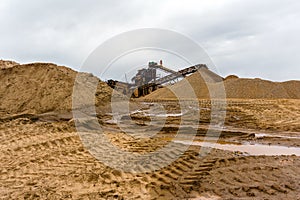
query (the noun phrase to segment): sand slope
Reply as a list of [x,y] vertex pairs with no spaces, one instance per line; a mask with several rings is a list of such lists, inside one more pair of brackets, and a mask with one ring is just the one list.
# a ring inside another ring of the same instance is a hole
[[[77,73],[69,68],[49,63],[32,63],[34,64],[18,65],[7,68],[2,68],[0,71],[0,99],[1,103],[0,108],[0,115],[27,113],[36,114],[54,111],[70,111],[72,107],[72,96],[74,83]],[[96,105],[109,100],[112,90],[108,85],[90,74],[80,73],[87,76],[99,80],[99,85],[96,93],[97,95]]]
[[196,98],[208,98],[216,96],[216,94],[220,93],[220,89],[225,88],[225,93],[227,98],[250,99],[300,99],[300,81],[276,82],[269,81],[260,79],[249,79],[234,77],[235,78],[230,77],[225,79],[224,82],[220,79],[216,79],[214,74],[201,71],[201,73],[195,73],[183,80],[173,85],[158,90],[146,96],[145,98],[150,99],[162,99],[175,98],[174,94],[180,97],[189,98],[193,98],[195,93]]
[[296,98],[296,99],[300,98],[299,92],[297,92],[297,85],[300,89],[300,81],[286,82],[273,82],[265,80],[259,79],[246,79],[240,78],[238,79],[231,79],[224,82],[226,93],[228,98],[233,98],[256,99],[292,99]]
[[2,60],[0,60],[0,69],[4,68],[8,68],[12,67],[16,65],[18,65],[20,64],[14,61]]

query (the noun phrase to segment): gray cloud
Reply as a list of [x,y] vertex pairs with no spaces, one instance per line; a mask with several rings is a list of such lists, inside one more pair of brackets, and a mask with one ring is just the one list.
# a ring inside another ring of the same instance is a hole
[[300,33],[299,12],[300,4],[295,1],[284,2],[280,1],[263,1],[263,3],[256,1],[235,1],[228,4],[224,7],[218,10],[213,14],[204,13],[198,16],[191,16],[188,20],[184,19],[195,25],[196,28],[191,28],[190,35],[198,41],[202,41],[203,46],[205,47],[223,75],[226,75],[234,73],[246,77],[260,77],[275,80],[300,79],[299,58],[295,55],[300,49],[300,44],[298,34]]
[[[216,64],[221,75],[236,74],[243,77],[259,77],[279,81],[293,79],[300,80],[300,58],[297,54],[300,50],[300,42],[299,38],[300,32],[300,2],[296,0],[267,0],[263,1],[255,0],[200,1],[194,0],[185,1],[175,0],[153,1],[143,1],[133,0],[129,1],[89,0],[85,1],[31,0],[26,1],[16,0],[2,0],[0,4],[0,58],[15,60],[21,62],[46,61],[66,65],[77,69],[97,46],[111,37],[118,34],[132,29],[149,27],[170,29],[187,35],[203,46]],[[172,66],[176,60],[165,60],[167,66]],[[158,42],[164,43],[163,39],[157,38]]]

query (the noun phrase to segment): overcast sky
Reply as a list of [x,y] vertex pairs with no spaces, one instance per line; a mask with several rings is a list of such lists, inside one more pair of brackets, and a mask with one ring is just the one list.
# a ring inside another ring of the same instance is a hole
[[222,77],[231,74],[236,74],[241,77],[257,77],[276,81],[295,80],[300,80],[300,21],[300,1],[296,0],[213,0],[156,0],[147,1],[135,0],[93,0],[84,0],[80,1],[72,0],[0,0],[0,59],[14,60],[21,63],[34,62],[38,61],[55,63],[68,66],[74,69],[79,69],[89,54],[103,42],[116,35],[133,29],[144,28],[160,28],[173,30],[192,38],[204,48],[215,64]]

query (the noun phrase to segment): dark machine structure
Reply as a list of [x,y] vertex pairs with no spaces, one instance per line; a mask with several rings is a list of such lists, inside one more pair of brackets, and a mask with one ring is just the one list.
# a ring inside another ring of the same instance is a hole
[[[186,76],[195,72],[201,68],[207,68],[206,64],[200,64],[196,65],[177,71],[168,68],[163,66],[161,60],[160,63],[153,62],[149,62],[148,67],[138,70],[137,74],[131,79],[132,83],[128,83],[110,79],[106,82],[109,86],[126,95],[137,98],[148,94],[167,83]],[[166,73],[167,75],[160,77],[157,76],[157,70],[160,70]]]

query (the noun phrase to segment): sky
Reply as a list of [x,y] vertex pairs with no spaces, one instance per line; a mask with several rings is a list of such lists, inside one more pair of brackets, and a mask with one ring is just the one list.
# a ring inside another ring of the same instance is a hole
[[[150,1],[132,0],[42,0],[0,0],[0,59],[14,60],[20,63],[41,62],[50,62],[71,67],[76,70],[80,70],[80,68],[92,52],[102,43],[119,34],[136,29],[149,28],[167,29],[184,35],[196,42],[202,47],[215,65],[218,73],[224,77],[233,73],[240,77],[253,78],[261,78],[276,81],[300,80],[300,58],[298,54],[300,50],[300,1],[296,0],[211,0],[154,0]],[[161,55],[164,59],[164,65],[176,70],[182,68],[182,64],[174,58]],[[149,58],[139,55],[139,64],[135,63],[125,70],[131,71],[137,67],[147,63]],[[112,73],[122,76],[116,68]],[[156,40],[163,43],[165,38],[163,37]],[[130,55],[125,63],[130,65]],[[131,54],[131,60],[136,59]]]

